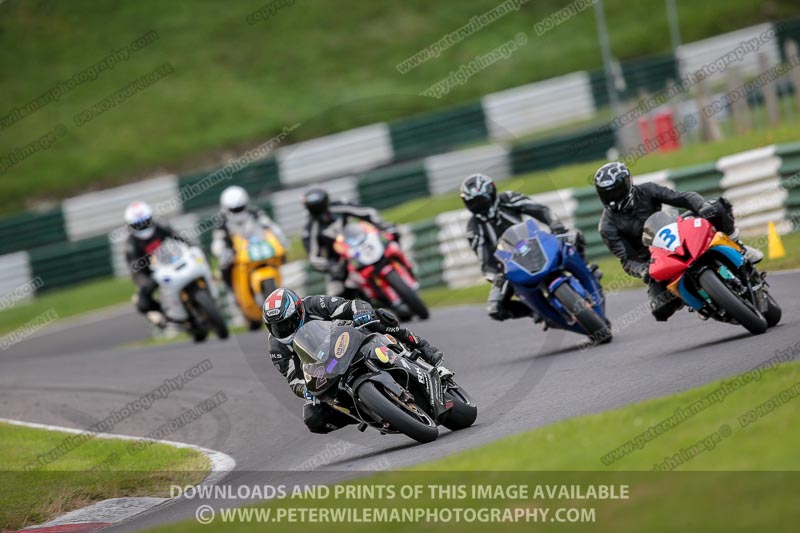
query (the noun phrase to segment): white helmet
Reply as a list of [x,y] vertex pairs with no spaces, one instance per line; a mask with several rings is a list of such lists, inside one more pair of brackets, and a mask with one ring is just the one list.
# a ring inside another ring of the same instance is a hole
[[249,196],[246,190],[239,186],[234,185],[226,188],[222,193],[220,199],[221,208],[231,214],[237,214],[243,212],[249,203]]
[[153,224],[153,214],[152,210],[148,204],[144,202],[135,201],[128,206],[125,211],[124,216],[126,222],[133,235],[137,238],[145,240],[151,238],[155,232],[155,228]]

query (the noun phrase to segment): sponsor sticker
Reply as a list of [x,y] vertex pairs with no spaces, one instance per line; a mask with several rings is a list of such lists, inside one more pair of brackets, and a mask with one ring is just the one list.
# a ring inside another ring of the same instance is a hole
[[349,332],[345,332],[340,335],[336,341],[334,348],[334,354],[336,358],[341,358],[346,352],[349,345],[350,340],[350,336]]

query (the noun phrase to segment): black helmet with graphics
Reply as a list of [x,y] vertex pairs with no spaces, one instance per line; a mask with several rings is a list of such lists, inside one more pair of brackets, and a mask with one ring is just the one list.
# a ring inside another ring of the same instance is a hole
[[466,178],[463,182],[460,188],[460,195],[466,208],[475,215],[484,218],[493,218],[496,212],[497,206],[497,189],[492,179],[484,174],[473,174]]
[[624,211],[632,206],[633,194],[631,173],[625,164],[620,162],[612,162],[604,165],[597,170],[595,174],[595,186],[598,196],[605,207],[611,211],[616,212]]

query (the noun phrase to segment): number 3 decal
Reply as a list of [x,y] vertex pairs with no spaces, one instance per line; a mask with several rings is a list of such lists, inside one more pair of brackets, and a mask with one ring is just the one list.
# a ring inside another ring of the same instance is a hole
[[666,243],[667,247],[671,248],[675,241],[676,241],[677,237],[668,227],[659,232],[658,236]]

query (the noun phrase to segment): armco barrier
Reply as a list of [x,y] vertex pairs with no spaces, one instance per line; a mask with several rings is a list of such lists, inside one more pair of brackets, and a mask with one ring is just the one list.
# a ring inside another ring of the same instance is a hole
[[514,145],[511,150],[511,158],[512,174],[517,175],[579,162],[590,161],[605,158],[608,150],[614,146],[614,132],[609,126],[597,128],[588,128],[575,133],[561,135],[553,138]]
[[442,258],[439,248],[439,239],[440,229],[435,218],[409,225],[412,239],[411,248],[411,256],[415,264],[415,273],[422,287],[438,286],[443,284],[443,270]]
[[442,152],[458,146],[481,141],[488,139],[483,107],[478,102],[468,105],[425,114],[407,119],[389,123],[389,127],[395,160],[401,161]]
[[4,311],[8,309],[17,302],[30,300],[33,295],[39,287],[38,283],[34,284],[30,284],[32,276],[29,259],[29,254],[26,252],[17,252],[0,256],[0,272],[4,272],[0,279],[0,311]]
[[358,190],[360,199],[363,204],[382,209],[394,206],[419,197],[429,196],[428,179],[422,162],[413,162],[371,171],[361,176],[358,182]]
[[737,224],[743,236],[767,233],[768,223],[781,224],[785,218],[785,204],[787,193],[781,186],[781,179],[779,172],[782,162],[780,157],[776,155],[775,145],[749,151],[721,158],[715,166],[724,173],[720,184],[724,191],[724,196],[732,203]]
[[[126,207],[132,202],[137,200],[147,202],[154,206],[164,206],[156,213],[159,218],[171,217],[181,212],[182,205],[178,198],[179,190],[177,176],[164,176],[106,190],[85,194],[67,199],[62,204],[66,229],[70,242],[105,234],[124,226],[123,214]],[[162,202],[172,197],[175,202]]]
[[708,163],[675,169],[669,172],[669,178],[675,185],[678,190],[699,192],[703,197],[712,198],[722,195],[723,191],[721,184],[722,174],[716,167],[716,162]]
[[489,138],[496,140],[508,140],[565,124],[590,119],[596,115],[596,108],[592,93],[589,75],[585,72],[577,72],[487,95],[481,99],[489,131]]
[[780,157],[782,163],[779,171],[782,186],[787,192],[785,203],[787,219],[794,222],[792,230],[798,229],[800,218],[800,143],[792,143],[794,144],[779,145],[776,150],[776,154]]
[[[654,94],[665,89],[669,80],[679,81],[676,59],[672,54],[650,57],[621,64],[625,86],[623,90],[619,91],[620,99],[625,100],[637,97],[641,89]],[[591,88],[594,99],[594,105],[598,108],[609,105],[609,100],[604,69],[590,71]]]
[[212,170],[181,177],[179,181],[180,196],[183,201],[183,211],[196,211],[218,207],[221,193],[225,188],[231,185],[239,185],[246,189],[250,195],[254,198],[263,193],[278,189],[280,185],[277,163],[274,159],[270,158],[254,162],[239,171],[234,173],[227,179],[222,178],[215,180],[211,186],[207,186],[205,180],[216,171]]
[[490,176],[494,179],[500,181],[512,177],[508,149],[501,145],[488,145],[429,157],[424,160],[424,165],[428,179],[429,190],[432,195],[438,195],[457,190],[466,176],[475,173],[482,173]]
[[278,149],[276,156],[280,170],[280,182],[285,186],[299,185],[361,172],[392,162],[394,155],[388,124],[378,123],[283,147]]
[[63,242],[67,240],[63,214],[61,207],[41,213],[25,213],[0,219],[0,255],[58,242]]
[[109,277],[114,274],[108,237],[104,235],[80,241],[53,244],[29,251],[32,276],[41,278],[44,284],[39,293],[49,291],[53,289],[72,285],[97,278]]

